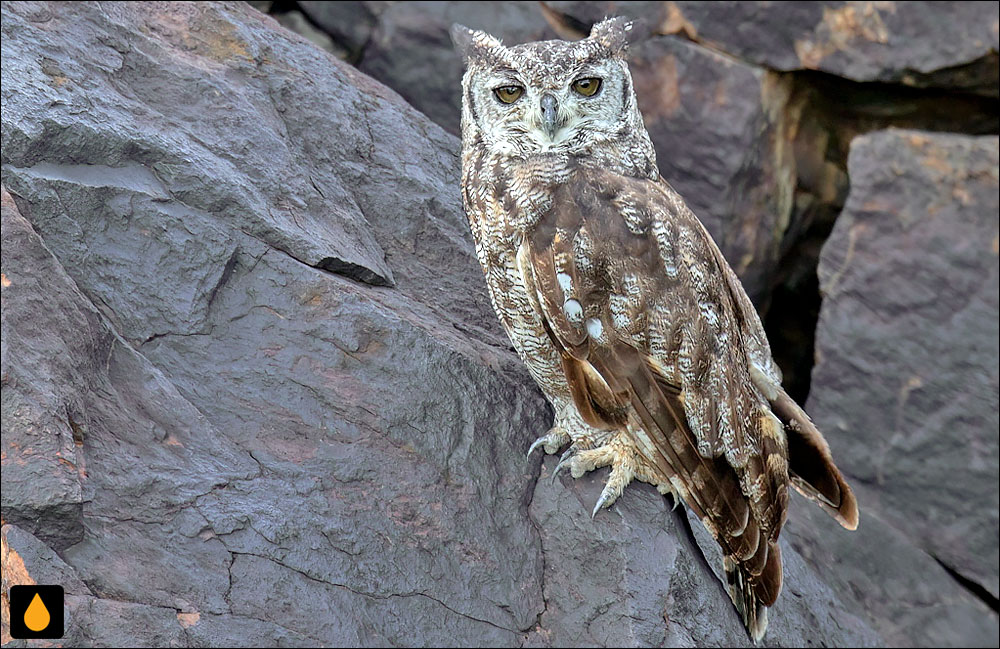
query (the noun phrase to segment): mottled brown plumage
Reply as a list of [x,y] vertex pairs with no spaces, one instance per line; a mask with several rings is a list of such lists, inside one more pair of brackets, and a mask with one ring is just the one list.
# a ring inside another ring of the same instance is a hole
[[855,498],[833,463],[827,445],[803,411],[784,392],[759,319],[738,280],[706,230],[657,171],[653,149],[639,113],[624,55],[629,25],[618,18],[596,25],[590,38],[574,43],[550,41],[507,48],[489,35],[456,26],[452,33],[469,66],[463,82],[463,197],[492,302],[512,342],[557,413],[553,428],[534,443],[551,453],[570,443],[557,469],[567,465],[575,478],[596,467],[611,466],[610,478],[593,512],[612,504],[632,478],[648,482],[686,502],[721,546],[731,595],[753,639],[760,639],[767,625],[766,611],[781,591],[782,572],[778,536],[786,516],[789,483],[820,504],[849,530],[858,524]]

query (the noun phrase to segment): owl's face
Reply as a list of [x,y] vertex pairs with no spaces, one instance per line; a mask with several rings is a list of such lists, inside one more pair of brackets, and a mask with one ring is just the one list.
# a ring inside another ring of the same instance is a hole
[[590,38],[578,42],[550,41],[531,43],[508,48],[484,32],[475,32],[459,26],[453,27],[453,37],[466,58],[467,69],[463,82],[463,129],[465,137],[477,138],[487,147],[498,153],[519,156],[544,152],[585,154],[597,144],[613,141],[632,132],[638,115],[630,74],[623,56],[628,23],[616,20],[598,24]]

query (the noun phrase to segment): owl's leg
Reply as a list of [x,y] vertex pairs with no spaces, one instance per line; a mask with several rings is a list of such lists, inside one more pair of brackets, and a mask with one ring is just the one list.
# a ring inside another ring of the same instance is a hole
[[576,443],[563,455],[553,472],[553,479],[563,467],[569,468],[572,477],[577,478],[592,470],[606,466],[611,466],[611,473],[592,513],[592,518],[602,508],[610,507],[618,498],[640,470],[638,459],[638,452],[631,434],[626,430],[620,430],[605,438],[602,444],[593,448],[579,448]]

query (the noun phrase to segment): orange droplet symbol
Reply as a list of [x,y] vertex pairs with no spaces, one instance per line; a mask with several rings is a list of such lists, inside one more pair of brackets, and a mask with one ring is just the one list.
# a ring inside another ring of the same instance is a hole
[[34,597],[25,612],[24,617],[24,622],[28,629],[35,632],[40,632],[46,628],[49,624],[51,619],[50,614],[41,599],[38,593],[35,593]]

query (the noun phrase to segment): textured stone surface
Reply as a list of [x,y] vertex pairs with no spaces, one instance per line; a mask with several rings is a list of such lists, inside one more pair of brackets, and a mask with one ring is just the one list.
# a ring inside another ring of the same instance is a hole
[[404,3],[390,3],[380,12],[377,6],[371,8],[379,14],[359,65],[360,69],[394,89],[412,105],[453,134],[460,134],[462,64],[450,40],[449,27],[456,22],[474,29],[484,29],[510,43],[556,38],[555,33],[542,18],[536,3],[457,2]]
[[[458,192],[458,142],[388,89],[242,4],[84,4],[3,3],[2,120],[3,242],[3,452],[4,584],[55,581],[67,586],[68,645],[287,646],[342,645],[749,645],[716,573],[715,547],[703,560],[682,512],[644,486],[631,487],[613,509],[589,519],[605,473],[549,484],[554,458],[524,460],[524,451],[552,416],[499,331],[480,278]],[[773,611],[767,642],[778,646],[909,642],[922,627],[895,628],[892,584],[911,584],[904,565],[881,562],[888,575],[865,582],[828,567],[856,552],[855,539],[798,500],[785,546],[786,590]],[[650,58],[674,56],[678,70],[705,75],[731,99],[702,109],[683,95],[673,118],[730,125],[729,137],[768,125],[756,94],[766,87],[758,71],[673,41],[650,47]],[[949,612],[930,636],[996,620],[965,604],[972,599],[954,583],[944,604],[926,584],[913,602]],[[708,165],[699,191],[716,191],[759,163],[743,138],[731,150],[741,164]],[[515,34],[524,10],[483,6],[484,23],[434,7],[427,14]],[[448,45],[443,34],[425,45],[428,60]],[[549,34],[533,17],[523,41]],[[871,554],[902,532],[888,525]],[[370,4],[375,16],[408,9]],[[369,38],[388,38],[385,22]]]
[[[747,646],[747,636],[725,590],[718,545],[695,517],[687,515],[681,506],[671,512],[671,502],[648,485],[633,484],[611,510],[601,512],[592,521],[590,512],[609,474],[605,468],[573,481],[566,477],[551,485],[549,477],[557,462],[555,457],[546,460],[528,512],[539,526],[543,548],[545,608],[540,615],[538,628],[527,638],[527,646]],[[784,589],[777,603],[769,611],[770,626],[765,639],[767,646],[883,646],[880,638],[860,616],[860,612],[812,576],[813,570],[783,542]],[[817,531],[850,538],[832,521],[815,521]],[[813,506],[799,500],[791,513],[792,517]]]
[[[69,488],[82,483],[81,532],[53,546],[97,598],[74,616],[88,643],[121,643],[120,626],[167,612],[176,639],[144,637],[149,642],[260,644],[284,635],[297,644],[410,644],[414,636],[511,645],[541,610],[540,544],[525,511],[533,484],[523,448],[548,422],[547,408],[497,334],[459,204],[457,143],[389,91],[295,37],[245,5],[48,5],[4,4],[3,177],[28,221],[11,213],[23,236],[4,235],[4,371],[11,384],[38,391],[52,383],[62,446],[37,448],[45,457],[22,486],[16,469],[45,418],[6,409],[17,394],[4,387],[4,445],[4,510],[4,520],[29,523],[31,500],[7,502],[44,472],[64,471]],[[64,404],[76,404],[87,427],[81,446],[74,446]],[[120,601],[140,606],[114,622],[101,616]],[[85,467],[86,479],[62,467],[56,452]],[[177,611],[199,620],[180,633]],[[80,387],[61,375],[63,364],[78,372]],[[19,347],[39,347],[38,359],[18,355]],[[52,499],[81,506],[71,490]],[[65,319],[46,322],[46,307]],[[32,287],[41,279],[68,285]]]
[[[823,539],[848,575],[862,577],[867,585],[858,589],[882,619],[894,619],[891,640],[928,643],[994,642],[997,636],[997,615],[967,593],[941,566],[980,586],[996,600],[998,585],[998,263],[998,139],[892,130],[859,137],[852,146],[849,167],[852,185],[847,205],[823,251],[819,271],[825,297],[817,333],[817,360],[809,406],[817,424],[826,431],[839,463],[861,489],[864,552],[844,554],[840,539]],[[901,583],[870,548],[891,546],[895,549],[885,561],[913,566],[914,574]],[[934,617],[913,608],[931,601],[948,608],[948,615]],[[964,641],[949,635],[950,629],[961,626],[969,633]]]
[[776,70],[816,70],[863,82],[873,81],[958,89],[997,97],[998,44],[1000,25],[998,2],[908,2],[848,1],[799,2],[683,1],[672,2],[549,2],[555,9],[586,23],[595,21],[609,13],[644,18],[655,32],[677,34],[751,63]]

